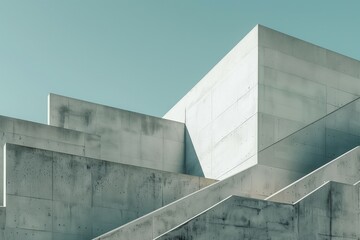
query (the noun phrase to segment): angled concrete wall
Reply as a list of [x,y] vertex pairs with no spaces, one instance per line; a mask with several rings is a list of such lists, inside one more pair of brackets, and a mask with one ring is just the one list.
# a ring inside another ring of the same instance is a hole
[[184,144],[185,128],[183,123],[176,122],[137,113],[96,104],[57,95],[51,93],[49,96],[48,117],[49,125],[72,129],[94,134],[101,136],[101,159],[138,166],[180,173],[184,173],[185,163],[184,158],[185,148]]
[[[31,239],[89,239],[147,213],[214,182],[213,180],[121,164],[61,153],[14,145],[6,144],[6,214],[4,232],[6,240],[21,239],[30,239],[25,236],[32,236]],[[0,228],[4,221],[3,212],[0,212]]]
[[357,239],[360,237],[358,228],[359,222],[359,186],[346,185],[337,183],[328,183],[313,193],[294,205],[276,203],[241,197],[237,197],[233,196],[216,205],[194,218],[189,220],[156,239],[162,240],[173,239],[259,239],[291,239],[295,240],[312,239]]
[[323,165],[353,148],[360,145],[360,128],[359,124],[360,112],[360,98],[349,103],[330,113],[324,117],[310,124],[287,137],[268,147],[263,150],[258,152],[258,163],[261,164],[284,169],[306,173],[311,171]]
[[256,163],[257,143],[257,104],[258,92],[257,81],[258,69],[257,28],[255,28],[216,65],[208,74],[167,113],[164,118],[185,122],[188,134],[186,141],[186,172],[190,174],[199,175],[220,179],[233,168],[244,169]]
[[[283,138],[355,99],[360,95],[360,62],[355,60],[262,26],[258,25],[236,46],[182,99],[163,117],[185,122],[188,130],[187,144],[194,147],[186,147],[186,171],[192,174],[204,175],[214,178],[223,179],[250,166],[269,159],[259,159],[258,153]],[[304,172],[314,169],[320,165],[295,167]],[[293,156],[298,153],[289,149],[288,155]],[[342,135],[337,131],[327,135]],[[275,164],[268,162],[265,164],[279,167]],[[223,162],[224,155],[228,160]]]
[[291,205],[274,203],[270,202],[241,197],[231,196],[231,197],[207,210],[207,211],[192,219],[169,232],[155,239],[161,240],[180,239],[214,240],[219,239],[235,240],[238,239],[255,239],[260,240],[264,239],[291,240],[297,239],[295,233],[296,227],[295,208]]
[[289,171],[260,165],[256,165],[242,172],[204,188],[166,206],[131,222],[112,231],[100,236],[96,239],[116,240],[139,239],[153,239],[168,231],[182,223],[194,217],[214,205],[232,195],[236,195],[247,196],[255,198],[263,199],[301,177],[298,175],[296,179],[296,173],[289,173]]
[[6,143],[13,143],[33,147],[67,153],[76,155],[96,158],[100,158],[100,137],[96,135],[84,133],[72,130],[65,129],[17,119],[1,116],[0,117],[0,192],[0,206],[3,205],[4,196],[3,187],[4,170],[3,153],[3,145]]
[[259,137],[258,148],[261,150],[282,138],[338,108],[360,96],[360,62],[356,60],[290,36],[262,26],[259,26],[258,30],[259,38],[258,46],[259,50],[259,75],[258,79],[259,85]]
[[343,155],[324,165],[312,172],[296,181],[270,196],[265,199],[265,200],[284,203],[294,203],[298,201],[302,198],[314,191],[326,182],[333,181],[346,184],[354,184],[360,181],[360,148],[356,147]]

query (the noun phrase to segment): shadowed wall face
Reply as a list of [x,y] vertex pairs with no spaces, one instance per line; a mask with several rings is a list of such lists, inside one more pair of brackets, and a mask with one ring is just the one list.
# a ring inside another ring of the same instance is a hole
[[[241,171],[252,165],[259,163],[304,172],[314,169],[318,164],[311,166],[301,166],[303,159],[290,162],[272,162],[271,158],[265,158],[259,157],[258,153],[283,138],[357,98],[360,94],[360,62],[262,26],[258,25],[215,66],[199,83],[163,117],[170,119],[185,122],[189,136],[186,144],[192,147],[186,147],[186,171],[191,174],[202,174],[213,178],[222,179]],[[282,155],[290,160],[294,156],[305,156],[310,147],[316,148],[318,143],[314,141],[310,141],[295,150],[290,148],[279,151],[276,155]],[[352,137],[344,134],[337,130],[323,134],[319,129],[317,139],[321,136],[325,140],[336,141],[337,136],[343,139]],[[346,125],[351,127],[355,124],[351,122]],[[193,148],[196,155],[189,152]]]
[[231,240],[240,239],[256,239],[260,240],[271,239],[289,239],[293,240],[314,239],[331,239],[336,236],[339,239],[358,239],[359,235],[358,225],[360,224],[359,213],[359,187],[331,182],[325,185],[296,204],[295,205],[276,203],[242,197],[232,196],[209,209],[198,216],[184,223],[160,237],[155,239],[159,240],[182,239],[227,239]]
[[99,135],[101,138],[101,159],[138,166],[180,173],[184,173],[185,163],[185,146],[184,142],[185,132],[185,125],[181,123],[114,108],[56,95],[51,93],[49,96],[49,125],[62,127]]
[[[32,235],[36,239],[89,239],[117,227],[193,192],[214,182],[207,179],[143,168],[43,150],[8,144],[6,146],[7,186],[6,199],[7,197],[6,218],[4,227],[7,239],[14,239],[10,237],[19,233],[23,235]],[[0,228],[4,218],[0,212]]]
[[246,168],[256,163],[257,143],[257,108],[258,88],[257,84],[258,72],[257,68],[258,64],[257,29],[255,28],[216,65],[199,83],[163,117],[170,119],[185,122],[188,134],[186,141],[186,172],[195,175],[203,174],[207,177],[221,179]]

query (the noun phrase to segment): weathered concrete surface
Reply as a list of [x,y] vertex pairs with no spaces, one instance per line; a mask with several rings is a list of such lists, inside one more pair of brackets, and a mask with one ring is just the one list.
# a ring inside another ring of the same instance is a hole
[[184,173],[185,163],[184,157],[185,147],[184,143],[185,127],[183,123],[168,120],[137,113],[105,106],[53,94],[49,94],[49,125],[67,128],[94,134],[101,136],[101,159],[138,166],[180,173]]
[[360,129],[359,125],[360,115],[360,99],[356,99],[322,118],[297,131],[289,136],[266,148],[258,153],[258,163],[292,171],[309,172],[325,164],[353,148],[360,145]]
[[5,239],[4,234],[5,229],[6,215],[6,208],[4,207],[0,207],[0,239]]
[[241,197],[233,196],[216,205],[205,212],[185,223],[173,230],[155,239],[163,240],[176,239],[185,239],[210,240],[225,239],[229,240],[234,239],[254,239],[258,240],[262,239],[293,240],[297,239],[295,232],[296,227],[295,208],[291,205],[282,204]]
[[[188,173],[208,176],[212,178],[223,179],[250,166],[260,162],[258,152],[268,147],[272,144],[355,99],[360,95],[360,62],[355,60],[262,26],[258,25],[237,45],[189,92],[163,117],[186,123],[188,134],[186,152],[186,169]],[[340,139],[341,132],[336,131],[328,134],[338,134],[333,140]],[[295,151],[289,150],[288,155],[297,155]],[[309,167],[309,162],[305,161],[304,165],[298,167]],[[267,165],[273,164],[269,158]],[[355,123],[350,121],[348,127]],[[353,137],[348,135],[341,139]],[[229,160],[223,162],[224,157]],[[278,167],[275,162],[273,166]]]
[[246,196],[263,199],[301,177],[299,174],[295,179],[296,173],[291,173],[280,169],[272,168],[267,166],[257,165],[233,176],[202,189],[153,212],[116,229],[95,239],[119,240],[122,239],[153,239],[175,227],[209,208],[220,201],[225,199],[231,195],[237,195]]
[[259,29],[258,43],[259,53],[259,112],[259,132],[263,135],[259,139],[258,148],[260,150],[311,122],[355,99],[360,95],[360,62],[356,60],[287,35],[262,26]]
[[4,196],[3,187],[4,186],[3,181],[4,177],[3,146],[6,143],[13,143],[38,148],[62,152],[76,155],[96,158],[100,158],[100,137],[96,135],[84,133],[77,131],[60,128],[32,122],[6,117],[0,115],[0,192],[0,206],[3,205]]
[[306,239],[358,239],[359,235],[359,187],[337,183],[328,183],[296,204],[294,205],[276,203],[272,202],[233,196],[216,205],[192,219],[191,219],[156,239],[162,240],[173,239],[259,239],[297,239],[301,240]]
[[321,186],[324,182],[331,181],[348,184],[353,184],[360,181],[360,147],[356,147],[356,148],[348,152],[328,163],[305,176],[277,192],[270,196],[266,198],[266,200],[285,203],[294,203],[296,202],[316,189]]
[[[173,201],[200,189],[214,182],[214,180],[127,165],[78,156],[9,144],[6,144],[6,204],[5,239],[27,239],[26,235],[31,236],[35,239],[89,239],[130,221]],[[0,227],[4,218],[0,215]]]

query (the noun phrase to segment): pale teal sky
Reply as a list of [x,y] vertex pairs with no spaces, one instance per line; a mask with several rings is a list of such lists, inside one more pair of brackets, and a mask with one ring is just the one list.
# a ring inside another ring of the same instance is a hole
[[360,0],[337,1],[333,0],[301,1],[278,0],[274,1],[186,0],[146,0],[142,1],[130,0],[0,0],[0,115],[46,123],[47,95],[50,92],[161,117],[170,108],[210,70],[218,61],[258,23],[360,60]]

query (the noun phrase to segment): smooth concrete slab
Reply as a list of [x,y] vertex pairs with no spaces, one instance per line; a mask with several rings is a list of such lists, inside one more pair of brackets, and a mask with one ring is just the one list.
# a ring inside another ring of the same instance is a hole
[[[302,172],[308,172],[312,171],[334,159],[355,147],[360,145],[360,134],[358,121],[359,119],[360,99],[357,99],[339,108],[316,121],[308,125],[264,149],[258,152],[257,157],[258,163],[279,168]],[[260,114],[264,121],[276,120],[268,115]],[[284,126],[279,126],[270,130],[268,136]]]
[[[286,166],[291,170],[303,168],[303,172],[313,169],[331,159],[326,158],[317,165],[311,166],[311,160],[303,164],[303,160],[294,159],[293,162],[264,160],[259,158],[259,152],[313,122],[336,110],[360,96],[359,74],[360,62],[342,55],[260,25],[258,25],[217,64],[172,108],[165,114],[163,118],[184,122],[187,128],[188,136],[186,143],[186,171],[191,174],[209,176],[213,178],[221,179],[227,176],[229,171],[242,170],[241,166],[251,158],[255,162],[269,161],[265,165],[277,167]],[[255,138],[250,141],[239,141],[235,138],[231,138],[241,126],[248,132],[253,133]],[[227,148],[226,152],[232,156],[225,163],[216,158],[225,139]],[[288,149],[286,158],[298,155],[302,151],[298,149]],[[256,125],[246,126],[245,122],[256,115]],[[249,157],[248,152],[256,152]],[[333,159],[339,155],[332,155]]]
[[354,184],[360,181],[360,148],[356,146],[356,148],[349,151],[341,156],[326,164],[291,184],[270,196],[265,199],[267,200],[276,202],[289,203],[294,203],[298,201],[302,198],[314,191],[326,182],[331,181],[347,184]]
[[0,208],[0,228],[8,239],[25,239],[27,234],[40,239],[59,239],[64,236],[70,239],[89,239],[128,222],[215,182],[215,180],[139,167],[79,156],[6,143],[5,148],[6,174],[6,208]]
[[185,169],[185,127],[183,123],[168,120],[106,106],[66,97],[53,94],[49,94],[49,103],[48,124],[54,126],[81,131],[101,136],[101,159],[115,162],[156,169],[180,173],[184,173]]
[[[4,163],[3,159],[4,153],[3,145],[6,143],[12,143],[32,147],[67,153],[76,155],[96,158],[100,158],[101,147],[100,143],[100,139],[99,135],[84,133],[77,131],[60,128],[32,122],[16,119],[8,117],[0,116],[0,196],[1,194],[0,205],[4,205],[3,199],[4,199],[3,185],[4,171]],[[30,193],[37,190],[41,184],[37,187],[36,181],[32,183],[24,183],[22,188]],[[38,181],[39,183],[45,179],[40,179],[41,174],[40,173]],[[18,176],[18,181],[22,181],[22,176]],[[32,188],[28,188],[27,184],[32,184]],[[33,156],[29,156],[29,162],[32,157]],[[52,193],[46,193],[47,195]]]

